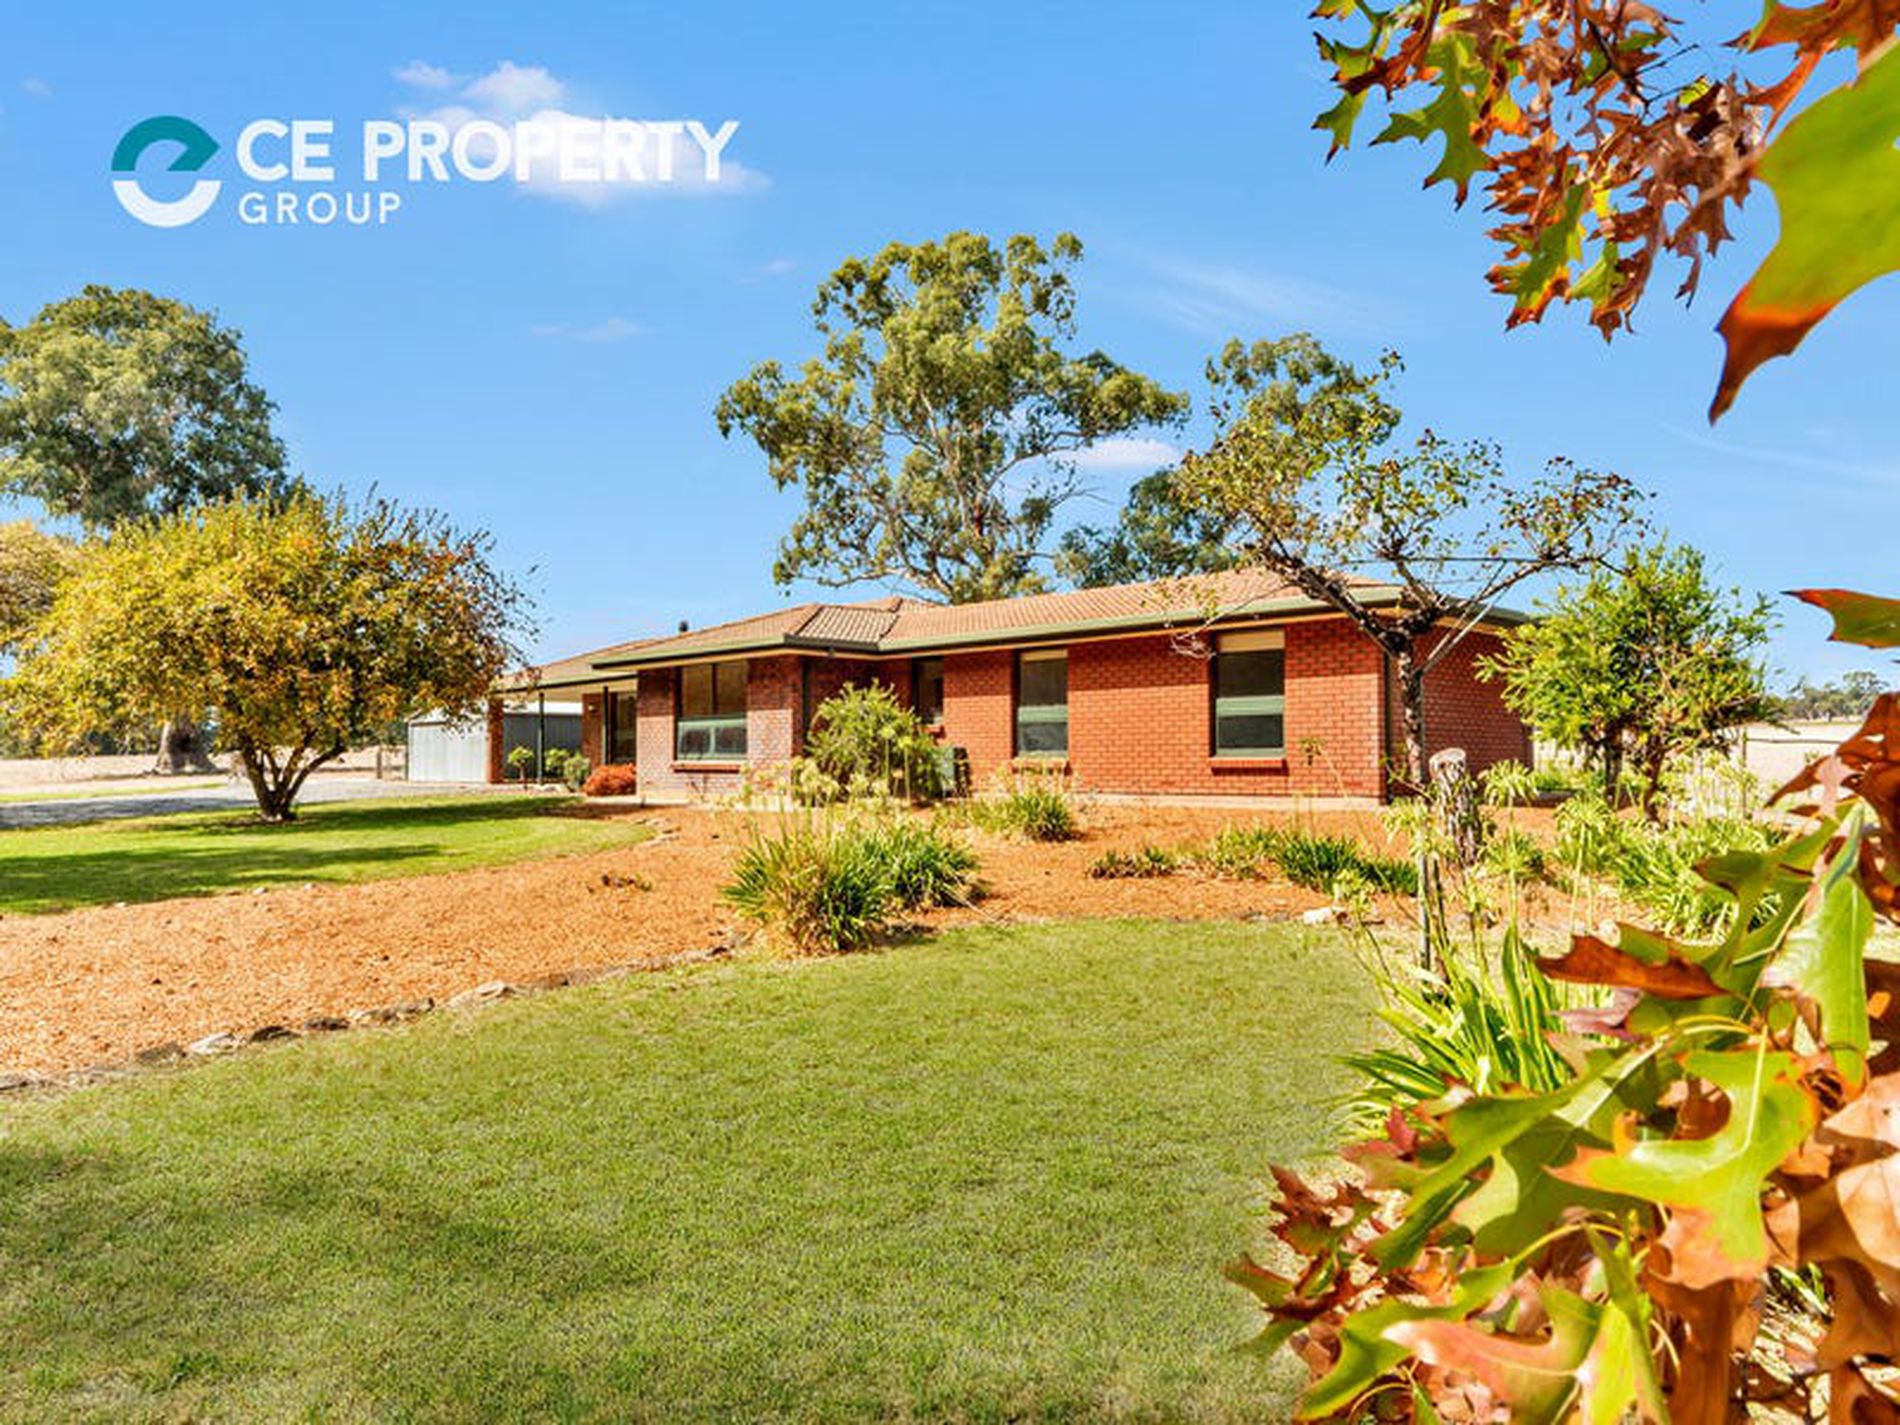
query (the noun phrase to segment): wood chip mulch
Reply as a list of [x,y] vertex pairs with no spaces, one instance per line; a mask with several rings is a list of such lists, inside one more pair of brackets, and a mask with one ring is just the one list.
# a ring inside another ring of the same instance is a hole
[[[304,886],[0,920],[0,1076],[59,1074],[96,1065],[170,1057],[167,1047],[227,1034],[243,1040],[268,1026],[328,1028],[393,1016],[494,984],[558,983],[571,972],[661,964],[738,943],[741,929],[717,895],[735,845],[746,835],[745,813],[668,807],[618,813],[658,834],[624,848],[498,867],[349,886]],[[1028,845],[976,835],[990,897],[975,907],[937,913],[939,924],[1121,915],[1179,918],[1292,917],[1324,903],[1323,898],[1279,881],[1219,881],[1192,874],[1141,880],[1091,880],[1086,869],[1104,850],[1153,844],[1176,848],[1206,838],[1225,825],[1290,819],[1249,810],[1103,805],[1087,810],[1083,839],[1058,845]],[[1308,812],[1298,819],[1316,831],[1351,833],[1382,847],[1385,835],[1375,812]]]

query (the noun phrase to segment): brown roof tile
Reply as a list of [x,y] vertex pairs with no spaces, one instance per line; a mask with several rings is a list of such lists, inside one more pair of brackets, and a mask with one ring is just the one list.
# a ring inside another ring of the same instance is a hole
[[[613,676],[646,664],[669,663],[692,657],[767,651],[780,648],[834,648],[849,652],[908,652],[989,642],[1029,641],[1106,628],[1166,627],[1198,622],[1210,616],[1300,612],[1317,606],[1292,586],[1261,570],[1240,570],[1219,574],[1053,593],[957,605],[937,604],[894,596],[851,603],[805,603],[676,635],[626,644],[550,664],[543,673],[580,667],[582,676]],[[1379,588],[1375,581],[1358,580],[1369,588]]]

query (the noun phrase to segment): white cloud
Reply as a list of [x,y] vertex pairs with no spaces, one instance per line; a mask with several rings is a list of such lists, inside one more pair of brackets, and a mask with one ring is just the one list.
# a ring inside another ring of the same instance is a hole
[[1859,458],[1829,454],[1824,450],[1756,446],[1719,437],[1666,422],[1661,429],[1667,434],[1696,448],[1728,458],[1754,463],[1777,470],[1773,480],[1784,481],[1789,470],[1802,470],[1837,479],[1819,483],[1836,488],[1874,488],[1890,490],[1900,479],[1900,462],[1883,458]]
[[442,90],[452,87],[456,82],[456,77],[448,70],[418,58],[413,59],[394,71],[394,77],[400,82],[411,87],[430,90]]
[[561,339],[585,343],[602,343],[622,341],[644,333],[648,328],[621,316],[612,316],[596,323],[579,325],[565,324],[539,324],[529,329],[532,336],[544,339]]
[[1376,326],[1365,299],[1329,285],[1278,273],[1265,273],[1216,262],[1169,257],[1150,264],[1160,280],[1144,289],[1142,301],[1164,318],[1197,335],[1219,337],[1245,337],[1261,323],[1318,325],[1368,330]]
[[[464,83],[452,77],[444,88],[460,85],[445,102],[428,108],[399,107],[401,118],[438,121],[453,130],[479,120],[511,127],[519,140],[541,155],[520,185],[523,191],[592,208],[623,198],[640,195],[723,196],[756,192],[770,185],[766,176],[731,156],[732,133],[725,133],[722,120],[674,120],[666,116],[634,121],[606,113],[585,113],[563,106],[570,86],[545,68],[504,60],[489,72]],[[636,176],[607,176],[601,151],[603,126],[613,126],[631,148],[630,169]],[[577,159],[564,175],[561,154],[571,150]],[[432,76],[447,73],[418,61],[405,68],[420,67]],[[470,146],[478,155],[493,154],[478,143]]]
[[1090,473],[1119,473],[1135,471],[1147,472],[1177,463],[1184,453],[1179,447],[1161,439],[1136,437],[1113,437],[1099,441],[1067,458],[1077,470]]
[[29,76],[21,81],[20,89],[28,96],[37,99],[44,100],[52,98],[54,91],[51,85],[43,79],[36,76]]
[[469,83],[462,91],[463,97],[491,117],[524,117],[536,111],[550,109],[560,104],[566,93],[566,86],[543,67],[518,65],[505,59],[493,70]]

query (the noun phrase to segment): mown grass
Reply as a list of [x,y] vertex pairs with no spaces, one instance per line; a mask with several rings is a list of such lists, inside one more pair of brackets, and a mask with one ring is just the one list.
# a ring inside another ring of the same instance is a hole
[[307,806],[293,823],[270,827],[237,810],[0,831],[0,913],[44,913],[93,905],[150,901],[291,883],[342,883],[456,870],[623,844],[647,833],[629,822],[577,815],[578,799],[481,795],[446,798],[398,797]]
[[883,952],[791,965],[752,960],[644,976],[385,1030],[314,1040],[0,1110],[0,1418],[147,1420],[1265,1420],[1286,1418],[1289,1374],[1235,1353],[1259,1319],[1218,1267],[1254,1238],[1265,1165],[1323,1147],[1332,1106],[1349,1084],[1333,1056],[1368,1043],[1369,1006],[1334,935],[1301,927],[1092,922],[965,930]]

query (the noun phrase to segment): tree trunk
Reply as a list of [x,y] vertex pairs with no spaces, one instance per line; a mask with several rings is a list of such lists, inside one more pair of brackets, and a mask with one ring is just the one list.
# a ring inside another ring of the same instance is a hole
[[345,749],[340,746],[307,755],[304,749],[293,751],[281,764],[272,751],[240,744],[238,752],[241,765],[252,787],[260,820],[278,825],[294,820],[296,800],[308,776],[324,764],[340,757]]
[[1642,761],[1644,783],[1641,798],[1641,810],[1646,821],[1653,825],[1660,821],[1660,792],[1667,754],[1666,749],[1660,748],[1645,749]]
[[1426,749],[1424,694],[1424,674],[1417,664],[1414,649],[1409,646],[1393,655],[1399,691],[1401,726],[1405,758],[1405,777],[1411,791],[1424,792],[1429,786]]
[[176,715],[164,724],[160,737],[160,745],[154,770],[161,774],[201,773],[217,770],[209,756],[203,731],[192,717]]
[[1604,794],[1606,803],[1613,809],[1619,804],[1623,767],[1623,748],[1620,734],[1605,740],[1601,750],[1601,767],[1604,779]]
[[1487,827],[1480,805],[1478,783],[1470,773],[1468,757],[1463,748],[1443,749],[1430,759],[1431,800],[1443,834],[1460,866],[1467,869],[1476,865],[1483,851]]

